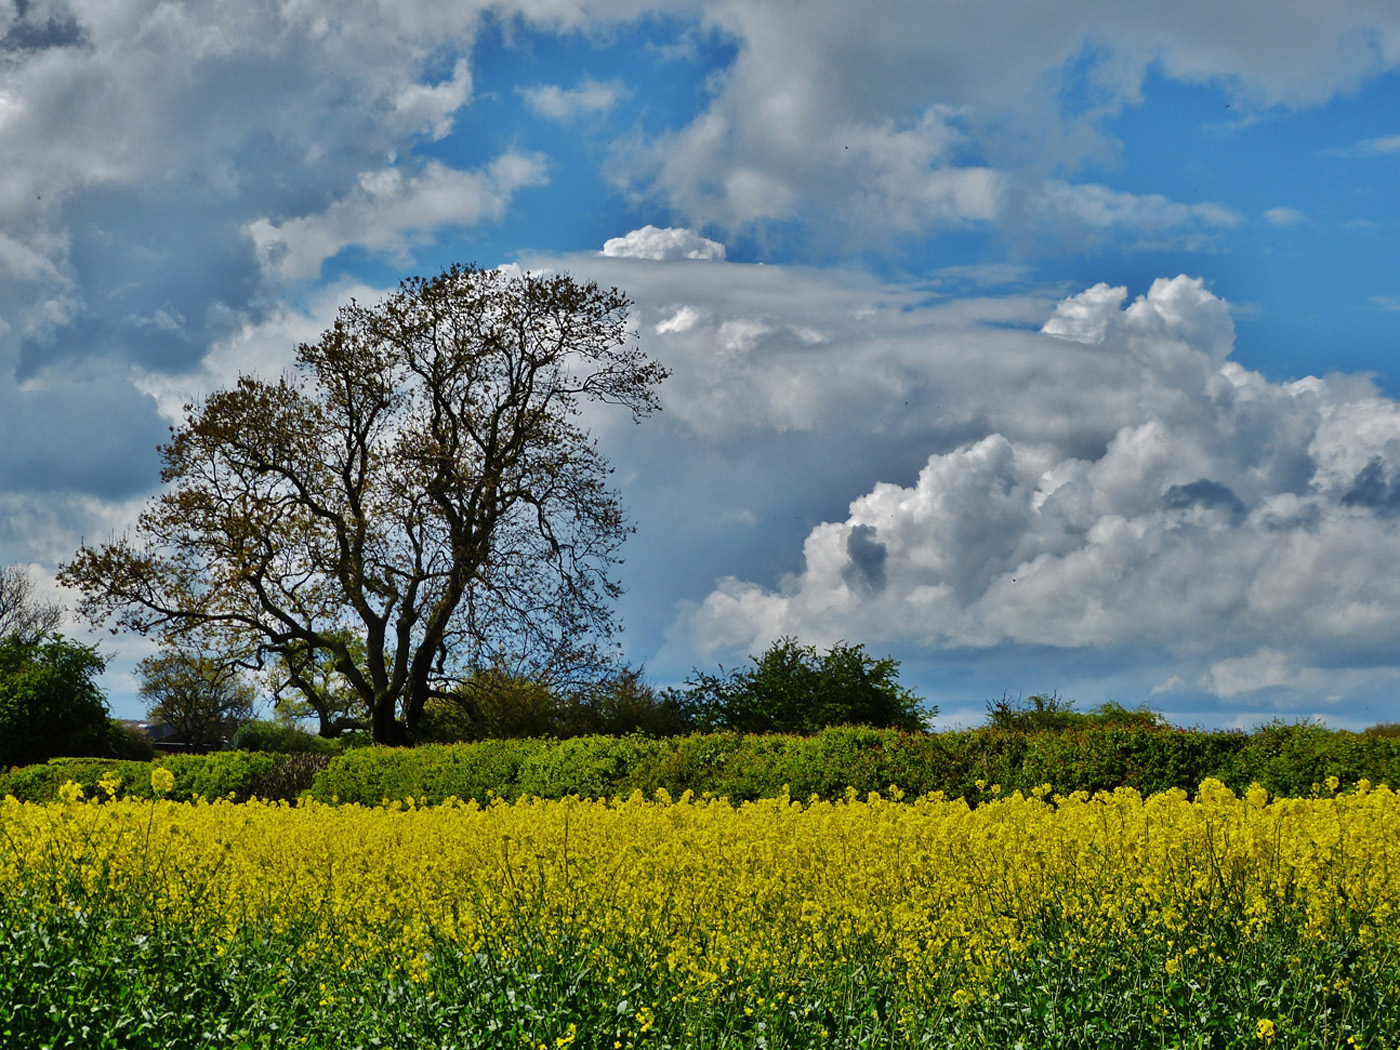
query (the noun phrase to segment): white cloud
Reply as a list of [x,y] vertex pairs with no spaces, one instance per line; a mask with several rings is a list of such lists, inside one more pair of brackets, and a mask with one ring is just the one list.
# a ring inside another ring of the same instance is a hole
[[1202,685],[1216,695],[1225,698],[1287,684],[1297,680],[1298,672],[1293,666],[1287,654],[1275,649],[1264,647],[1246,656],[1222,660],[1214,664],[1202,679]]
[[655,330],[658,335],[679,334],[690,330],[703,320],[702,313],[689,305],[681,307],[671,316],[655,325]]
[[[842,330],[840,297],[808,322],[827,331],[825,343],[803,344],[786,333],[779,311],[706,304],[704,319],[666,338],[721,345],[726,323],[759,316],[765,326],[703,386],[683,355],[668,355],[681,386],[667,393],[667,410],[720,439],[725,427],[809,428],[831,452],[855,439],[868,459],[883,427],[905,425],[907,439],[940,444],[961,430],[969,437],[929,456],[910,482],[878,481],[850,500],[843,514],[806,530],[796,569],[772,582],[730,574],[686,608],[671,632],[671,650],[727,655],[756,650],[783,633],[820,643],[850,637],[928,654],[1000,650],[1141,654],[1144,667],[1177,666],[1174,696],[1192,680],[1222,698],[1270,687],[1321,687],[1307,667],[1389,668],[1400,619],[1400,582],[1386,568],[1400,558],[1400,406],[1362,381],[1338,377],[1274,384],[1228,360],[1233,329],[1227,307],[1196,279],[1159,280],[1130,303],[1125,289],[1096,286],[1050,310],[1042,334],[938,329],[936,306],[903,307],[863,319],[863,345]],[[822,486],[821,477],[800,473],[769,484]],[[861,419],[860,431],[837,424],[842,412]],[[1286,675],[1270,652],[1294,654]],[[917,417],[901,418],[899,404],[917,403]],[[1167,675],[1141,683],[1143,694]]]
[[713,99],[688,127],[656,135],[632,151],[622,169],[631,185],[661,198],[690,224],[740,230],[801,217],[848,241],[867,241],[970,223],[996,223],[1018,233],[1097,239],[1110,234],[1156,247],[1200,247],[1206,233],[1241,220],[1221,205],[1135,195],[1071,181],[1084,161],[1111,159],[1118,147],[1107,122],[1139,103],[1148,69],[1172,79],[1220,86],[1240,111],[1319,104],[1400,61],[1400,15],[1361,0],[1325,5],[1299,0],[1283,5],[1266,28],[1244,2],[1186,3],[1151,9],[1090,1],[1052,8],[991,2],[942,4],[936,13],[917,0],[885,4],[879,17],[852,20],[846,0],[811,0],[798,20],[774,0],[729,0],[706,6],[710,22],[732,36],[739,50],[733,65],[714,80]]
[[564,122],[586,116],[606,113],[613,109],[625,92],[620,81],[599,82],[586,78],[575,88],[567,89],[551,84],[517,88],[530,108],[547,119]]
[[659,261],[693,260],[702,261],[723,261],[726,253],[724,245],[684,228],[658,228],[649,224],[623,236],[606,240],[601,254],[608,257],[645,259]]
[[362,173],[357,188],[321,213],[275,223],[262,217],[247,227],[264,269],[284,279],[305,279],[318,277],[322,263],[350,245],[378,254],[400,254],[410,244],[448,226],[466,226],[501,217],[516,190],[545,183],[545,160],[539,155],[511,152],[499,156],[481,171],[458,171],[433,160],[412,175],[395,166]]
[[428,130],[432,139],[441,140],[452,131],[454,114],[471,98],[472,78],[466,59],[458,59],[454,65],[453,74],[449,79],[438,84],[410,83],[399,91],[394,101],[395,113],[409,126]]
[[1394,135],[1361,140],[1347,147],[1327,151],[1328,155],[1353,158],[1383,156],[1400,152],[1400,135]]
[[1307,221],[1307,216],[1302,212],[1296,209],[1287,207],[1276,207],[1264,211],[1263,216],[1271,225],[1288,228],[1297,226]]

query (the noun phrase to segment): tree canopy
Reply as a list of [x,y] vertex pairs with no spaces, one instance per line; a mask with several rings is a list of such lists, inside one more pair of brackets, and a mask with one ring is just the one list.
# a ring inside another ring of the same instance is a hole
[[51,635],[34,642],[26,642],[17,632],[0,639],[0,767],[36,763],[61,755],[105,755],[110,747],[106,699],[95,680],[106,664],[95,649]]
[[433,278],[412,277],[375,307],[351,301],[317,342],[299,346],[293,370],[274,381],[247,375],[193,407],[162,450],[165,490],[147,505],[132,535],[78,551],[59,579],[83,592],[82,612],[136,631],[199,637],[201,644],[260,668],[276,660],[312,705],[334,710],[338,701],[318,696],[324,682],[347,683],[359,702],[360,721],[380,742],[402,742],[421,717],[426,700],[505,652],[562,673],[606,661],[617,585],[610,572],[627,528],[602,455],[578,419],[583,401],[618,404],[639,420],[658,406],[655,389],[666,371],[629,343],[626,296],[564,275],[533,275],[455,266]]
[[780,638],[761,657],[750,657],[752,667],[713,674],[695,671],[680,694],[681,707],[696,726],[702,729],[729,729],[752,733],[780,732],[810,734],[827,726],[849,724],[917,731],[926,728],[926,718],[936,712],[936,708],[925,709],[920,698],[898,684],[898,660],[871,658],[861,645],[836,644],[823,654],[790,638]]
[[140,693],[148,703],[147,718],[165,724],[175,731],[180,742],[195,750],[216,749],[234,736],[238,728],[254,716],[256,692],[243,678],[240,667],[213,654],[187,649],[167,649],[142,660],[138,668],[142,678]]

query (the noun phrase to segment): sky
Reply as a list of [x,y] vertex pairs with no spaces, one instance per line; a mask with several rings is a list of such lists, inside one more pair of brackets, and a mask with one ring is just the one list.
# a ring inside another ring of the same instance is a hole
[[[619,570],[626,656],[658,684],[743,661],[783,635],[823,648],[840,640],[901,661],[902,681],[939,708],[939,727],[978,725],[990,699],[1054,692],[1080,706],[1146,703],[1180,725],[1247,728],[1278,717],[1356,729],[1400,716],[1400,6],[1382,0],[1228,0],[1133,6],[1112,0],[669,0],[380,0],[0,0],[0,564],[26,565],[41,592],[73,606],[53,576],[79,545],[121,535],[160,486],[158,448],[189,402],[248,373],[275,377],[351,296],[373,303],[409,274],[433,275],[454,262],[568,273],[627,291],[638,345],[672,370],[651,420],[589,416],[635,529]],[[101,644],[113,714],[139,717],[134,665],[153,643],[68,620],[69,634]]]

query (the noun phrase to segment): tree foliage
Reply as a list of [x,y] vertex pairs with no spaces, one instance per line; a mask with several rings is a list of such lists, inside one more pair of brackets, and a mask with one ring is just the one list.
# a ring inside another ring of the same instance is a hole
[[231,738],[241,725],[253,717],[256,699],[255,690],[245,681],[240,666],[207,653],[186,648],[173,648],[142,660],[138,668],[142,681],[139,691],[148,703],[147,718],[172,727],[181,742],[194,750],[208,750],[220,747]]
[[36,763],[58,756],[103,756],[110,750],[108,715],[105,696],[95,682],[106,663],[94,648],[52,636],[27,644],[19,633],[13,633],[0,640],[0,766]]
[[[607,484],[608,466],[577,417],[586,400],[620,405],[639,419],[657,407],[655,388],[666,372],[628,342],[625,295],[561,275],[519,275],[455,266],[433,279],[411,278],[376,307],[350,303],[317,342],[299,347],[294,370],[275,382],[248,376],[196,406],[162,451],[166,490],[146,507],[133,536],[80,550],[59,578],[83,592],[85,614],[142,632],[196,630],[251,665],[327,658],[358,699],[360,717],[380,742],[401,742],[419,721],[429,696],[445,694],[472,667],[490,666],[501,652],[523,655],[557,675],[603,662],[613,626],[610,601],[619,591],[609,572],[627,530],[618,498]],[[312,704],[326,698],[314,675],[294,682]]]
[[1160,713],[1153,711],[1144,704],[1130,709],[1114,701],[1107,701],[1086,712],[1077,711],[1074,701],[1062,698],[1056,692],[1048,695],[1037,694],[1023,699],[1019,697],[1013,699],[1008,695],[987,702],[988,727],[1006,732],[1027,733],[1084,728],[1090,726],[1114,726],[1126,728],[1150,728],[1165,725],[1165,720]]
[[32,582],[27,572],[20,565],[0,566],[0,638],[17,635],[23,645],[34,645],[59,628],[62,618],[62,607],[57,604],[38,600],[34,595]]
[[705,730],[734,730],[753,733],[782,732],[808,734],[833,725],[858,725],[919,731],[936,709],[924,707],[918,697],[898,684],[898,660],[871,658],[861,645],[836,644],[823,654],[790,638],[781,638],[760,657],[750,657],[753,667],[712,674],[696,671],[687,681],[681,696],[682,706],[698,728]]
[[422,743],[445,743],[518,738],[572,738],[591,735],[618,736],[633,734],[661,737],[687,733],[693,728],[673,691],[658,691],[643,680],[641,669],[625,666],[584,685],[565,686],[512,671],[504,665],[477,669],[450,697],[431,698],[414,739]]

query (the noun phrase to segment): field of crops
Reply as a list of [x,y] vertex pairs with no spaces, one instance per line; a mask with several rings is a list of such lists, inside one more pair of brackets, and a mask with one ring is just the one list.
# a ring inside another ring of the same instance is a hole
[[1400,799],[1386,787],[1304,799],[1271,799],[1258,787],[1241,798],[1210,781],[1198,793],[1004,796],[987,784],[980,802],[871,796],[826,801],[779,798],[735,805],[717,798],[669,797],[420,806],[409,800],[380,807],[79,798],[74,784],[56,804],[0,803],[0,1045],[89,1047],[653,1047],[1396,1047],[1400,1022]]

